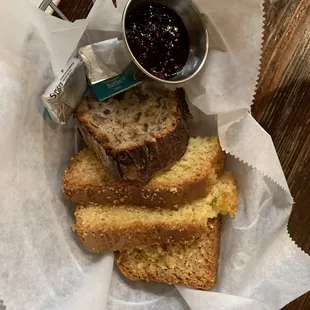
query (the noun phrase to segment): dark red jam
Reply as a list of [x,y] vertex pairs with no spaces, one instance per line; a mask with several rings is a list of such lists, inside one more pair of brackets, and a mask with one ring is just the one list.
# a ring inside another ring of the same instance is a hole
[[163,5],[157,4],[142,4],[132,10],[127,16],[125,22],[125,27],[127,42],[134,56],[141,66],[153,75],[161,79],[170,79],[183,69],[189,54],[189,39],[187,30],[180,16],[173,10]]

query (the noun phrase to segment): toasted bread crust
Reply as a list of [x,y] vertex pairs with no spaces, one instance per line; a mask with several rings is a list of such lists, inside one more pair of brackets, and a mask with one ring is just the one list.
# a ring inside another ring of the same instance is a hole
[[[190,269],[198,269],[203,270],[203,277],[198,277],[193,274],[191,277],[184,277],[179,268],[158,268],[157,264],[160,264],[160,258],[154,255],[152,261],[144,261],[145,264],[149,266],[149,268],[142,268],[142,270],[138,268],[133,269],[133,265],[137,266],[144,260],[143,253],[152,250],[152,247],[146,247],[142,249],[133,249],[129,251],[124,250],[115,252],[116,262],[117,266],[126,277],[131,280],[141,280],[161,282],[173,285],[183,285],[192,287],[197,289],[208,290],[214,286],[217,277],[220,248],[221,221],[220,217],[212,219],[208,219],[208,223],[201,235],[202,236],[188,242],[193,243],[198,252],[202,247],[204,250],[201,254],[201,261],[191,261],[192,257],[186,255],[186,242],[183,246],[185,251],[181,252],[184,263],[189,263]],[[175,241],[162,247],[163,251],[167,251],[167,257],[169,260],[169,250],[172,251],[175,246]],[[131,255],[133,251],[138,255]],[[212,251],[208,251],[211,247]]]
[[78,128],[87,145],[93,150],[97,157],[117,180],[123,180],[134,181],[144,183],[148,182],[155,173],[167,167],[181,158],[185,151],[189,140],[189,127],[187,120],[189,116],[189,112],[183,89],[179,89],[175,92],[176,108],[174,126],[171,127],[167,133],[150,141],[143,144],[138,144],[133,147],[126,149],[113,149],[104,144],[105,138],[102,134],[98,134],[89,121],[87,116],[89,112],[81,111],[76,111],[75,116],[78,121]]
[[165,243],[175,241],[189,240],[202,234],[206,226],[199,223],[183,225],[176,225],[172,227],[163,225],[144,225],[143,223],[139,223],[139,225],[131,225],[126,227],[122,227],[116,230],[110,230],[103,227],[98,228],[91,231],[88,229],[84,230],[84,227],[82,223],[82,218],[79,217],[79,207],[75,211],[76,223],[72,227],[77,234],[87,250],[91,252],[98,253],[108,251],[114,251],[133,248],[138,246],[142,248],[149,245]]
[[[219,147],[213,157],[207,159],[203,168],[205,172],[195,178],[187,179],[186,181],[182,180],[178,183],[170,184],[152,182],[145,185],[124,183],[120,182],[100,182],[88,184],[82,180],[75,180],[72,174],[80,162],[84,152],[91,152],[87,150],[84,150],[72,158],[70,165],[64,174],[62,188],[67,198],[78,204],[90,203],[107,204],[112,203],[116,205],[123,204],[131,204],[140,206],[166,208],[173,209],[177,209],[183,205],[197,199],[205,197],[210,191],[212,187],[216,182],[219,177],[224,173],[225,154]],[[98,179],[100,179],[100,172],[98,169]]]
[[77,204],[85,204],[90,202],[100,204],[111,204],[118,205],[125,204],[141,206],[153,208],[174,209],[176,210],[185,204],[205,196],[209,193],[216,180],[205,178],[193,183],[189,181],[183,184],[182,187],[162,188],[156,188],[141,187],[129,185],[121,185],[110,187],[103,187],[77,188],[70,190],[64,182],[63,189],[66,197]]

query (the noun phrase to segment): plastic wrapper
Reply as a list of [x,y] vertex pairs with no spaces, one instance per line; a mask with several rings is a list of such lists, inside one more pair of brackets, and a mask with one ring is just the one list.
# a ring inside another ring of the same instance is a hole
[[79,53],[85,65],[87,77],[90,85],[98,101],[102,101],[110,97],[126,90],[139,84],[147,78],[139,69],[132,60],[131,56],[127,51],[123,40],[116,38],[115,38],[87,45],[79,48]]
[[85,75],[84,64],[80,59],[76,58],[70,58],[65,68],[61,70],[59,74],[52,83],[46,90],[42,96],[43,103],[47,109],[49,117],[56,123],[65,124],[70,118],[74,111],[77,107],[81,101],[87,89],[87,83]]

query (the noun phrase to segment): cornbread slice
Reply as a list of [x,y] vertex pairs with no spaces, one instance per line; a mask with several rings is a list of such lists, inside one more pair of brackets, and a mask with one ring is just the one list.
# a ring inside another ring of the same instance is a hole
[[173,209],[178,209],[181,205],[206,196],[219,177],[223,173],[225,160],[225,155],[221,148],[217,137],[199,137],[195,138],[191,138],[184,156],[177,162],[171,166],[168,170],[156,173],[149,183],[144,185],[134,185],[121,183],[115,180],[96,158],[93,152],[87,149],[83,150],[72,159],[70,164],[64,175],[62,187],[66,197],[77,203],[118,204],[131,204],[139,206],[168,208]]
[[173,242],[168,244],[147,246],[141,249],[131,249],[120,251],[115,253],[116,259],[116,264],[122,273],[130,280],[141,280],[161,282],[170,284],[190,286],[199,289],[208,290],[215,284],[217,276],[218,264],[220,248],[220,241],[221,219],[218,217],[213,219],[208,219],[206,227],[201,237],[190,241],[182,242]]
[[103,102],[99,102],[86,98],[79,106],[75,114],[78,124],[78,128],[87,145],[93,150],[97,157],[105,167],[116,179],[134,181],[145,183],[157,172],[167,167],[179,159],[185,152],[189,138],[189,126],[187,122],[189,112],[183,88],[175,91],[154,89],[137,86]]
[[119,250],[145,246],[189,239],[199,236],[205,231],[208,218],[215,218],[218,214],[218,210],[225,212],[236,209],[237,203],[237,192],[233,176],[229,173],[225,173],[213,187],[210,193],[206,197],[185,205],[176,210],[153,208],[144,208],[128,205],[113,206],[115,205],[96,205],[92,204],[78,207],[75,212],[76,222],[73,228],[87,249],[93,252],[102,252],[112,250]]

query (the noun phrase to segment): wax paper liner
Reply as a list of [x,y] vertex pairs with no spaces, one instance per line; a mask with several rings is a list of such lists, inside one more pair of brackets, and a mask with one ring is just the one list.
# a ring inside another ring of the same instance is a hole
[[[110,284],[114,255],[95,256],[85,252],[76,237],[70,230],[73,206],[60,195],[61,178],[64,170],[74,152],[75,127],[72,123],[59,127],[43,119],[43,109],[38,99],[52,78],[50,63],[56,73],[76,48],[81,34],[87,26],[88,31],[80,43],[112,37],[120,31],[119,21],[112,19],[121,17],[121,9],[110,11],[109,2],[97,1],[88,19],[74,24],[47,17],[41,12],[30,9],[27,1],[1,2],[1,26],[8,31],[0,33],[1,51],[1,89],[3,98],[0,111],[0,142],[5,146],[1,150],[1,190],[5,195],[0,203],[2,214],[0,221],[0,286],[6,305],[13,309],[103,309],[108,300],[108,307],[114,309],[188,309],[176,290],[166,285],[127,281],[115,270]],[[227,168],[235,172],[240,192],[239,211],[235,219],[224,218],[219,275],[217,286],[209,293],[177,287],[192,309],[233,309],[277,309],[309,289],[310,277],[310,258],[302,253],[289,238],[286,225],[291,211],[289,192],[282,190],[271,178],[286,189],[282,174],[275,170],[281,170],[278,160],[272,147],[270,138],[255,122],[249,113],[256,78],[259,50],[249,53],[246,49],[260,40],[260,30],[244,36],[249,25],[257,30],[263,23],[256,10],[259,0],[237,1],[200,1],[196,4],[205,6],[207,16],[223,35],[223,41],[227,46],[227,52],[210,51],[206,67],[192,82],[191,87],[184,85],[189,100],[206,114],[195,112],[203,126],[198,129],[209,135],[218,129],[224,149],[240,159],[228,156]],[[274,168],[268,163],[262,163],[262,150],[271,152],[270,158],[274,163]],[[236,43],[245,53],[230,53]],[[100,29],[106,21],[108,25],[105,32]],[[259,147],[251,143],[256,137]],[[247,162],[256,169],[249,167],[241,161]],[[246,133],[253,133],[251,140]],[[229,22],[232,15],[234,22]],[[249,125],[249,131],[244,128]]]

